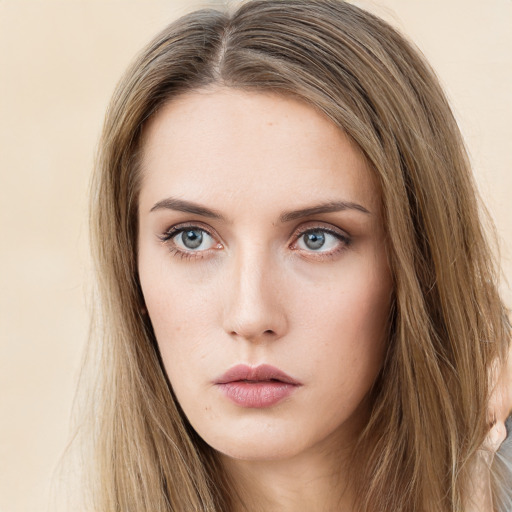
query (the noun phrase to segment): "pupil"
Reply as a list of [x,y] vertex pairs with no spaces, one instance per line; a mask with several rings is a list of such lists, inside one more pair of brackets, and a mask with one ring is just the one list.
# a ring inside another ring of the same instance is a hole
[[183,244],[189,249],[195,249],[199,247],[202,243],[203,237],[202,233],[198,230],[191,230],[183,232],[182,237]]
[[315,232],[311,232],[306,234],[305,241],[306,246],[311,249],[314,250],[320,249],[325,243],[325,234],[319,231]]

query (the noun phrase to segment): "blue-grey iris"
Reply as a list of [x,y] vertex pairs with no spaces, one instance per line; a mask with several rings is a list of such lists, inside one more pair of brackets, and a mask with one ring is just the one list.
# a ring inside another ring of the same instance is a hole
[[181,238],[185,247],[189,249],[195,249],[199,247],[202,243],[203,239],[203,233],[199,230],[189,230],[182,232]]
[[309,249],[316,250],[320,249],[325,243],[325,234],[321,231],[312,231],[314,232],[309,232],[304,235],[304,240],[305,244]]

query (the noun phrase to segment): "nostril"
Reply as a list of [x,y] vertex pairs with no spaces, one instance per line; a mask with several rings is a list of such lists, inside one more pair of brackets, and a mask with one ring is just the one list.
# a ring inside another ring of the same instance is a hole
[[230,335],[236,338],[240,337],[248,340],[254,342],[273,339],[279,337],[276,331],[272,329],[268,329],[257,332],[256,330],[250,330],[246,329],[246,330],[241,329],[239,330],[231,330]]
[[271,304],[265,301],[260,301],[260,306],[250,303],[242,304],[242,301],[238,301],[233,306],[224,313],[223,326],[226,333],[229,333],[230,337],[244,339],[255,342],[262,341],[270,341],[275,340],[283,336],[287,329],[287,323],[284,312],[277,305]]

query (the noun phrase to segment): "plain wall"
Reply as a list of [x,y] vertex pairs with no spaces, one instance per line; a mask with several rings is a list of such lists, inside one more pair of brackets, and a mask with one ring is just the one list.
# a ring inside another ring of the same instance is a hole
[[[88,327],[87,292],[92,279],[87,243],[87,196],[88,182],[105,108],[117,80],[136,52],[160,29],[177,16],[207,2],[128,0],[0,0],[0,427],[0,512],[36,512],[46,510],[51,476],[68,439],[70,411]],[[445,87],[469,147],[481,192],[494,218],[502,244],[502,262],[506,276],[512,281],[512,121],[512,0],[383,0],[356,2],[386,18],[417,43],[437,71]],[[510,287],[503,286],[506,301],[512,306]]]

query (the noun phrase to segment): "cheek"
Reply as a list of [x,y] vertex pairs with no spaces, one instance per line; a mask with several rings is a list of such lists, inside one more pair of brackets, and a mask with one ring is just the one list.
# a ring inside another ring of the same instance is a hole
[[167,344],[173,344],[174,341],[193,332],[205,330],[208,323],[207,305],[202,301],[192,295],[185,298],[183,293],[177,294],[173,288],[162,287],[160,283],[156,283],[152,286],[143,287],[146,291],[144,295],[146,304],[153,326],[158,341]]
[[391,280],[387,271],[376,271],[374,267],[364,265],[360,269],[352,268],[331,275],[329,284],[313,288],[309,286],[298,291],[293,306],[297,311],[297,318],[301,318],[311,330],[326,331],[330,333],[326,340],[335,338],[359,345],[383,339],[386,332],[391,302],[392,290]]
[[218,311],[214,304],[218,304],[209,289],[194,286],[190,292],[190,281],[175,273],[171,276],[169,272],[160,274],[151,266],[149,272],[141,267],[140,274],[141,285],[146,305],[165,368],[170,379],[175,375],[183,373],[185,368],[194,370],[194,365],[212,358],[215,354],[215,345],[204,341],[211,340],[218,327]]
[[373,273],[370,269],[369,273],[348,274],[340,277],[335,286],[326,290],[323,297],[313,295],[302,304],[303,329],[314,343],[308,343],[308,351],[302,352],[302,359],[315,361],[310,370],[320,377],[319,385],[324,387],[330,400],[346,404],[350,408],[363,398],[375,380],[382,366],[388,337],[388,326],[391,301],[391,283],[387,273]]

